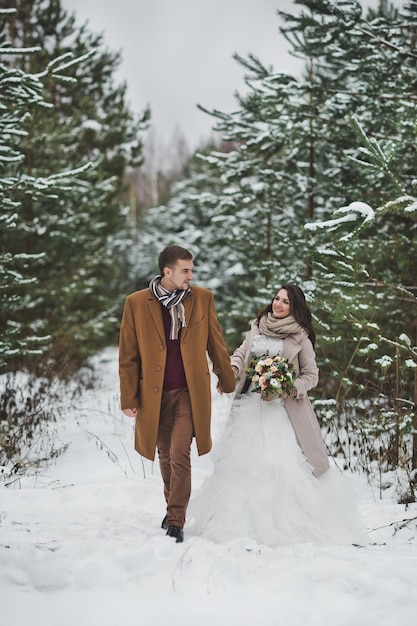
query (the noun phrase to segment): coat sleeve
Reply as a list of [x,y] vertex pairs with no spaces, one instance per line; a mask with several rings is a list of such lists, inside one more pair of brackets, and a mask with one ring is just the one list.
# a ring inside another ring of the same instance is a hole
[[237,369],[237,376],[240,376],[245,366],[246,360],[248,343],[248,339],[249,333],[247,333],[245,339],[238,348],[236,348],[231,357],[231,363],[233,367]]
[[208,325],[208,340],[207,351],[212,362],[213,366],[213,371],[218,378],[221,390],[226,393],[230,393],[234,391],[235,387],[235,376],[230,363],[230,358],[222,334],[220,325],[216,313],[213,294],[210,294]]
[[309,390],[317,386],[319,378],[319,371],[316,362],[316,358],[313,346],[307,335],[304,335],[301,341],[301,348],[298,354],[299,372],[298,376],[295,382],[297,390],[297,394],[296,398],[300,399],[304,398]]
[[253,337],[252,338],[253,331],[247,331],[245,338],[238,348],[233,353],[231,357],[231,363],[233,368],[235,368],[236,384],[236,391],[238,394],[242,392],[247,377],[245,369],[248,366]]
[[119,368],[121,403],[121,409],[138,408],[139,390],[139,382],[141,370],[141,358],[136,333],[133,310],[128,297],[126,300],[120,328],[119,349]]

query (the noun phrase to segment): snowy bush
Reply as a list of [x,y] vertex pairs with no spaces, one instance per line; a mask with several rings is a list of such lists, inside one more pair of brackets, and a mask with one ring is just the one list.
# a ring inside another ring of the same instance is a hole
[[60,445],[55,436],[55,424],[59,411],[59,394],[56,384],[51,384],[50,380],[37,378],[33,376],[19,373],[4,375],[0,378],[0,465],[5,483],[10,484],[29,472],[36,471],[47,462],[63,453],[68,445]]

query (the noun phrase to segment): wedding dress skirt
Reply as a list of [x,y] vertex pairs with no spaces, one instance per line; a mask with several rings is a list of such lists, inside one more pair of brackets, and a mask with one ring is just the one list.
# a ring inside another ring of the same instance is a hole
[[216,543],[239,538],[247,538],[272,547],[291,545],[302,542],[364,545],[369,542],[357,512],[354,494],[348,479],[335,469],[330,469],[319,478],[315,477],[297,442],[295,434],[282,400],[278,399],[268,402],[261,400],[259,394],[250,392],[233,402],[232,410],[214,453],[214,471],[193,494],[187,513],[190,535],[199,535]]

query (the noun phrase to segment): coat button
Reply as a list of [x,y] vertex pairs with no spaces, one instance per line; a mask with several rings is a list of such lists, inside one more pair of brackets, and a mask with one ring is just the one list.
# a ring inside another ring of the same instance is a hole
[[162,369],[160,365],[159,365],[157,366],[156,367],[156,371],[158,371],[158,372],[162,370],[160,369]]
[[157,393],[159,392],[159,387],[155,386],[153,389],[154,392]]
[[162,344],[160,344],[159,347],[162,351],[164,349],[164,345]]

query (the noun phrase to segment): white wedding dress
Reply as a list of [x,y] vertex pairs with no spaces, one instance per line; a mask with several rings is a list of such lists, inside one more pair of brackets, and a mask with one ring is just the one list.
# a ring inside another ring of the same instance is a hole
[[[319,478],[315,477],[299,446],[292,426],[282,400],[263,401],[258,393],[249,392],[233,403],[231,413],[214,451],[214,471],[192,495],[187,514],[188,532],[216,542],[245,538],[274,547],[296,544],[302,542],[347,544],[367,544],[368,540],[360,521],[349,480],[333,468]],[[251,350],[256,356],[280,354],[283,342],[258,335]]]

